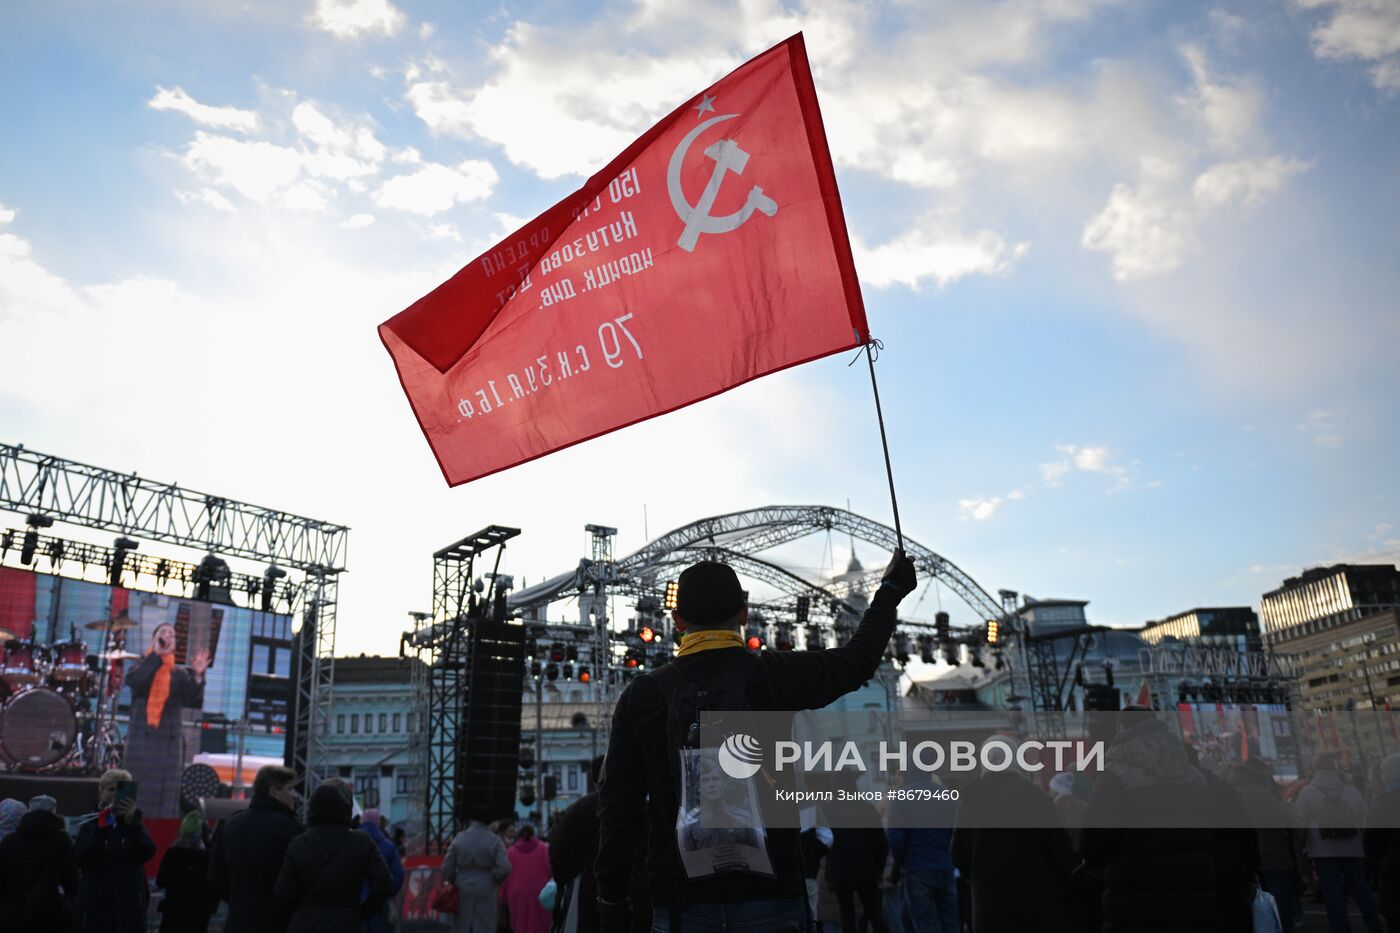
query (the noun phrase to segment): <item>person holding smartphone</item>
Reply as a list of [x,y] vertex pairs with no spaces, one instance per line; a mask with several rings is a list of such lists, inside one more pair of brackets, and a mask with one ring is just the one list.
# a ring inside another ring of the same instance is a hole
[[73,851],[74,861],[81,872],[76,908],[75,933],[144,933],[149,895],[143,865],[155,855],[156,845],[144,827],[141,812],[136,803],[137,786],[129,770],[109,769],[98,779],[99,811],[82,823]]

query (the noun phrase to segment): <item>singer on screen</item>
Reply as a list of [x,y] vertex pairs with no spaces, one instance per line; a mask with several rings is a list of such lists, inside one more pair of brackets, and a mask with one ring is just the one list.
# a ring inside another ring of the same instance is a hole
[[180,817],[180,791],[182,771],[189,758],[185,755],[183,732],[183,709],[202,708],[205,676],[210,654],[204,648],[193,652],[188,667],[175,665],[176,632],[172,625],[164,622],[155,629],[145,656],[125,677],[133,697],[123,766],[139,781],[145,815],[156,818]]

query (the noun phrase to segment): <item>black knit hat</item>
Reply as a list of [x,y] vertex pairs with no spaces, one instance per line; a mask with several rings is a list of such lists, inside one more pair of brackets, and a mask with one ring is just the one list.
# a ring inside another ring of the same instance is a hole
[[678,581],[677,612],[686,623],[700,628],[719,624],[735,616],[746,603],[746,595],[733,569],[724,563],[706,561],[692,565],[681,574]]

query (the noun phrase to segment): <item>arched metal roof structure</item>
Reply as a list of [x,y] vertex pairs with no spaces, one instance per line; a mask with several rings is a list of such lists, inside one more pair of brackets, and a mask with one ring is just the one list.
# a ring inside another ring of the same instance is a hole
[[[659,581],[686,565],[708,557],[728,562],[740,573],[763,581],[789,595],[809,595],[828,603],[833,599],[843,603],[850,590],[820,587],[759,556],[768,550],[815,533],[836,531],[892,552],[898,539],[893,528],[849,511],[830,506],[768,506],[706,518],[665,533],[635,552],[604,568],[584,559],[576,569],[510,595],[511,609],[537,608],[599,582],[626,587],[655,589]],[[997,600],[951,561],[906,536],[903,549],[914,561],[922,579],[934,578],[961,598],[979,619],[998,619],[1004,612]]]

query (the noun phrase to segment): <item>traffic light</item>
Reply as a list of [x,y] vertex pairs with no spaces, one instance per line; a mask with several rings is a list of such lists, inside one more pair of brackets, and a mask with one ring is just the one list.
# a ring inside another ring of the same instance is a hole
[[796,624],[803,625],[807,624],[809,618],[811,601],[810,597],[806,595],[797,596],[796,603]]
[[678,581],[667,581],[665,585],[663,608],[667,611],[671,611],[677,608],[678,596]]
[[991,645],[998,645],[999,635],[999,624],[997,620],[993,619],[986,622],[985,637],[986,642]]

